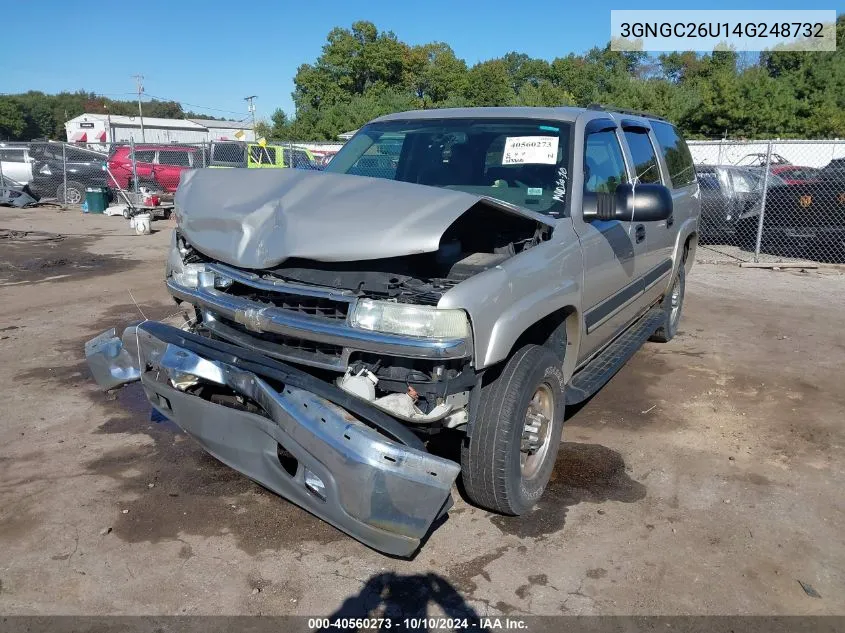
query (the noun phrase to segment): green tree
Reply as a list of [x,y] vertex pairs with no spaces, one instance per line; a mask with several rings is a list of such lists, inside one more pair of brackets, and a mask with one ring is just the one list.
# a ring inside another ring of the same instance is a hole
[[571,54],[566,57],[554,59],[550,65],[549,73],[552,83],[573,95],[576,105],[582,106],[598,101],[598,77],[601,71],[596,64],[590,63],[583,57]]
[[0,97],[0,139],[7,140],[15,140],[20,136],[26,127],[26,122],[23,111],[17,102],[10,98],[6,97]]
[[573,105],[575,104],[575,97],[565,89],[546,80],[541,80],[537,86],[532,83],[526,83],[522,85],[518,93],[514,97],[512,104],[519,106],[538,106],[551,107]]
[[436,42],[419,46],[410,47],[406,52],[404,82],[416,97],[423,108],[440,105],[450,98],[463,93],[466,89],[467,69],[465,61],[457,58],[451,47],[444,43]]
[[503,106],[513,101],[514,92],[510,84],[510,80],[505,62],[501,60],[492,60],[476,64],[468,71],[465,95],[470,103],[477,106]]

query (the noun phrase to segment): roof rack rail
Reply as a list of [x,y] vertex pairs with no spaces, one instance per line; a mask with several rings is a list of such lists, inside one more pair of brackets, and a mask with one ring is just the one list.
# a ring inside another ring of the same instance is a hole
[[633,115],[663,121],[668,121],[665,118],[645,111],[641,111],[632,109],[622,108],[596,103],[592,103],[587,106],[588,110],[604,111],[621,114]]

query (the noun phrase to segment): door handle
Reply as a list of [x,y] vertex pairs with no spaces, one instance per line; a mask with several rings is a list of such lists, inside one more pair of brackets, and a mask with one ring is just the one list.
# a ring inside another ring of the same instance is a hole
[[645,226],[641,224],[635,227],[635,235],[636,243],[639,243],[645,240],[646,236]]

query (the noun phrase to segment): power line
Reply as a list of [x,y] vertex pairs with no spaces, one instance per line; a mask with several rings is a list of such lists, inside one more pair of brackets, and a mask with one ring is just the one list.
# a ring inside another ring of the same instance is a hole
[[220,112],[232,114],[243,115],[243,111],[235,111],[205,106],[186,102],[175,99],[152,95],[146,93],[149,97],[163,101],[172,101],[178,103],[183,106],[187,106],[204,110]]

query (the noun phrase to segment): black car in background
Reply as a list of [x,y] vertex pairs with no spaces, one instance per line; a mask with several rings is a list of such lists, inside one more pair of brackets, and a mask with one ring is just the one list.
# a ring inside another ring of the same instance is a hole
[[845,159],[834,159],[826,166],[820,169],[813,181],[800,185],[770,188],[767,194],[764,221],[762,247],[766,252],[793,257],[803,257],[814,260],[841,263],[845,262]]
[[[34,158],[33,169],[33,178],[29,185],[32,192],[40,199],[55,199],[64,204],[81,204],[85,201],[86,187],[108,187],[108,176],[104,168],[107,158],[106,154],[85,148],[51,141],[33,141],[30,147],[30,156]],[[65,190],[65,167],[67,171]]]
[[[744,247],[753,247],[756,242],[757,230],[762,202],[762,193],[764,170],[756,167],[725,165],[697,165],[696,170],[701,193],[700,239],[702,243],[724,243]],[[771,190],[785,185],[784,181],[775,174],[770,173],[768,185]]]

